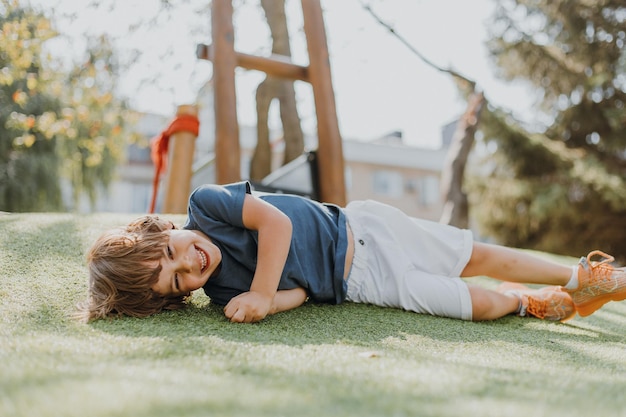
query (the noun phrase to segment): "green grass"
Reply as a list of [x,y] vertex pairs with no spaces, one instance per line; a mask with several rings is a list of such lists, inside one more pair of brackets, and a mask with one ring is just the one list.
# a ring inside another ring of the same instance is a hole
[[[577,318],[565,324],[509,317],[494,322],[476,323],[424,316],[401,311],[347,303],[339,306],[307,305],[294,311],[279,314],[254,325],[233,325],[201,294],[195,294],[190,308],[145,319],[104,320],[87,325],[72,320],[74,305],[86,295],[85,250],[101,231],[126,222],[135,216],[123,215],[12,214],[0,216],[0,416],[136,416],[525,416],[626,416],[626,302],[612,303],[588,318]],[[484,286],[496,285],[492,280],[482,279]],[[570,263],[572,259],[555,258]]]

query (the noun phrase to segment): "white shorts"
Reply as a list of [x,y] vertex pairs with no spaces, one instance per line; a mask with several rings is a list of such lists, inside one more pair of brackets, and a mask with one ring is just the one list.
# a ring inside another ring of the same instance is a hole
[[401,211],[388,205],[369,200],[351,202],[345,209],[347,219],[354,236],[355,252],[347,283],[347,301],[372,304],[380,306],[399,308],[420,313],[467,320],[472,320],[472,305],[468,286],[459,276],[469,261],[472,252],[473,238],[471,231],[465,230],[434,222],[410,217]]

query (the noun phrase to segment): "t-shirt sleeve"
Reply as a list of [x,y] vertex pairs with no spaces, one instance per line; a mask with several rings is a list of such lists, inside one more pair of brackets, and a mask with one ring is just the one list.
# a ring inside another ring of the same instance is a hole
[[248,181],[224,185],[209,184],[198,187],[191,195],[189,202],[189,217],[185,229],[194,228],[193,222],[201,219],[208,221],[213,221],[243,228],[243,204],[245,195],[251,193],[251,187]]

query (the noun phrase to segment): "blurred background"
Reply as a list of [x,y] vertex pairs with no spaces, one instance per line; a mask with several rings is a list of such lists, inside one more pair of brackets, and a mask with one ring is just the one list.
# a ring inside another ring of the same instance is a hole
[[[438,220],[445,209],[446,159],[459,154],[455,144],[461,141],[470,148],[460,182],[468,225],[479,238],[509,245],[579,256],[596,247],[626,259],[626,6],[623,1],[423,0],[322,0],[339,126],[344,141],[347,199],[374,198],[397,206],[413,215]],[[198,104],[201,126],[196,145],[193,184],[213,181],[214,121],[213,117],[212,62],[196,58],[197,44],[211,44],[211,2],[204,0],[0,0],[0,211],[146,212],[149,203],[153,172],[148,141],[166,127],[180,104]],[[236,50],[250,54],[269,55],[278,44],[268,25],[283,13],[293,62],[308,65],[300,0],[233,0]],[[251,166],[258,137],[256,103],[257,88],[266,80],[263,73],[236,69],[237,107],[242,153],[241,179],[253,178]],[[293,87],[304,150],[316,150],[315,109],[309,84],[294,82]],[[272,153],[270,172],[286,164],[285,147],[294,138],[286,133],[278,102],[271,102],[268,124]],[[480,95],[480,106],[470,105]]]

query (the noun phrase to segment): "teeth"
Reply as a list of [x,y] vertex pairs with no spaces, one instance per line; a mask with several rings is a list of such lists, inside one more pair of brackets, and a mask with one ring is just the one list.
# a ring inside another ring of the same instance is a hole
[[196,249],[201,259],[201,271],[202,269],[203,271],[207,264],[207,261],[206,256],[203,251]]

